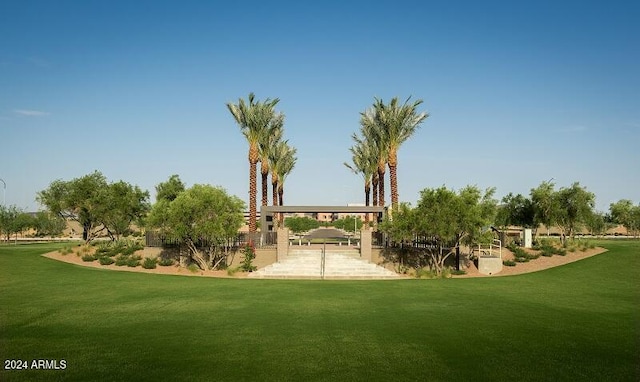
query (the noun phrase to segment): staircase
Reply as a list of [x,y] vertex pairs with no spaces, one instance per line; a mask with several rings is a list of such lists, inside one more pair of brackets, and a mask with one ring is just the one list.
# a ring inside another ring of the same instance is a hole
[[292,249],[284,261],[272,264],[249,274],[249,277],[258,278],[284,278],[307,279],[396,279],[400,277],[398,274],[377,265],[361,260],[359,250],[347,249],[326,250],[324,260],[324,273],[322,267],[322,249]]

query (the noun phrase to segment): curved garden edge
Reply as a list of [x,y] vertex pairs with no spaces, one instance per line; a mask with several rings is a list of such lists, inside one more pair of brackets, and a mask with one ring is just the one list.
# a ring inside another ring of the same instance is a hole
[[[55,251],[41,255],[50,259],[86,267],[109,270],[156,274],[190,276],[210,277],[221,278],[235,278],[242,279],[247,278],[247,273],[240,272],[230,275],[225,270],[214,270],[204,271],[200,270],[193,272],[185,268],[178,267],[177,265],[169,266],[158,266],[154,269],[146,269],[139,266],[134,268],[125,266],[107,265],[102,265],[97,262],[86,262],[74,253],[65,255]],[[500,273],[492,275],[481,275],[473,265],[467,270],[467,274],[451,276],[455,278],[496,277],[523,274],[535,272],[567,264],[607,252],[607,248],[597,247],[583,252],[579,251],[568,253],[564,256],[541,257],[526,263],[518,263],[514,267],[504,266]],[[149,248],[146,248],[140,253],[143,257],[148,254]]]
[[[470,268],[465,275],[452,276],[456,278],[473,277],[495,277],[516,275],[530,273],[544,270],[564,265],[604,253],[608,251],[605,247],[596,247],[583,251],[568,252],[565,256],[556,255],[549,257],[542,256],[538,258],[525,263],[518,263],[514,266],[503,266],[502,272],[492,275],[486,275],[480,274],[474,266]],[[505,259],[509,256],[514,257],[509,251],[507,255],[502,258]]]

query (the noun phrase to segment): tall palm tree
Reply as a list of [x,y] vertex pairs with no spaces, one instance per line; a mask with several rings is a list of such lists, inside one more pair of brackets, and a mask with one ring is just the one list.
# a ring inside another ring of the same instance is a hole
[[415,133],[425,119],[430,115],[425,112],[418,113],[417,107],[423,103],[423,100],[417,100],[414,102],[410,103],[411,97],[408,97],[403,104],[398,104],[398,98],[395,96],[387,106],[380,99],[378,108],[382,110],[381,116],[382,126],[384,126],[384,134],[386,139],[388,158],[387,163],[389,168],[390,178],[391,197],[392,209],[397,211],[398,203],[397,168],[398,159],[397,154],[400,146]]
[[378,136],[378,142],[380,142],[385,146],[383,154],[387,154],[386,162],[389,168],[390,177],[391,197],[392,210],[396,210],[398,205],[397,166],[398,161],[397,154],[399,148],[407,139],[411,137],[420,126],[423,121],[429,116],[426,112],[418,113],[416,108],[424,102],[420,100],[410,103],[411,97],[407,98],[404,103],[400,104],[397,97],[393,97],[389,104],[385,104],[383,100],[376,98],[373,107],[369,110],[367,122],[375,126],[374,130]]
[[244,99],[240,98],[238,104],[228,103],[226,105],[228,109],[238,124],[249,145],[248,157],[249,165],[249,232],[253,234],[256,230],[256,187],[257,179],[256,166],[259,159],[259,143],[264,134],[264,131],[274,118],[276,114],[274,109],[279,100],[278,98],[273,99],[267,98],[264,102],[256,101],[254,93],[249,93],[247,104]]
[[[278,180],[277,191],[278,193],[279,205],[283,206],[284,186],[286,179],[293,169],[297,160],[296,154],[297,150],[294,148],[287,145],[287,147],[284,151],[283,155],[276,166],[276,170],[278,174]],[[284,222],[283,215],[280,213],[279,222],[281,226]]]
[[[373,178],[373,174],[377,172],[377,158],[373,154],[371,148],[366,141],[354,134],[352,137],[356,143],[350,148],[352,155],[352,164],[346,163],[343,164],[353,172],[362,176],[364,181],[365,203],[366,207],[370,205],[370,201],[371,183]],[[365,222],[368,223],[369,219],[369,214],[365,214]]]
[[377,111],[375,106],[364,111],[361,115],[361,132],[370,149],[377,160],[377,170],[372,182],[376,190],[374,190],[374,205],[385,206],[385,175],[388,155],[387,151],[388,145],[386,142],[386,137],[378,119]]
[[276,206],[279,205],[278,193],[279,175],[280,167],[282,167],[282,163],[289,154],[288,153],[292,148],[288,144],[288,140],[283,141],[279,141],[274,145],[270,147],[269,152],[268,158],[269,164],[269,168],[271,173],[272,193],[272,205]]
[[284,115],[281,113],[276,113],[273,119],[265,129],[259,143],[259,152],[261,168],[261,181],[262,191],[261,206],[268,206],[268,176],[270,172],[270,155],[281,139],[282,139],[283,133]]

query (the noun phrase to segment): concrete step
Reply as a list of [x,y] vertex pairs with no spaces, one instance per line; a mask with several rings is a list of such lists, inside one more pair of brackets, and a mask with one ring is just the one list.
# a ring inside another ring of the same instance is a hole
[[[327,251],[325,255],[325,263],[324,278],[347,279],[394,279],[400,277],[396,273],[360,259],[358,251]],[[321,278],[321,258],[322,250],[303,250],[297,249],[291,251],[285,261],[275,263],[251,273],[249,276],[257,278]]]

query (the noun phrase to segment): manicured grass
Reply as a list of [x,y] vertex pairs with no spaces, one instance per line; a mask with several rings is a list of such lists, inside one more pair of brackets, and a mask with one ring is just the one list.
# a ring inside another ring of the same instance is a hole
[[3,359],[45,359],[66,360],[66,370],[0,371],[0,381],[75,380],[183,380],[194,381],[229,380],[385,380],[487,380],[524,381],[561,380],[638,381],[640,302],[640,241],[607,241],[608,253],[547,271],[520,276],[473,279],[381,281],[296,281],[199,278],[128,273],[80,267],[43,258],[39,254],[53,249],[53,245],[0,246],[0,354]]

